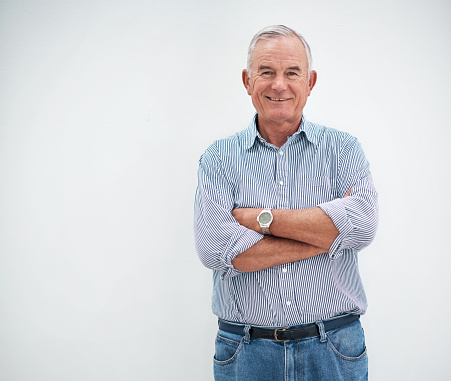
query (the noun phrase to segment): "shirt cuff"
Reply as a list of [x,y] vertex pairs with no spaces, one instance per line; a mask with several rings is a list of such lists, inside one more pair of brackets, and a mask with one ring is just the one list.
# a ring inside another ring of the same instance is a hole
[[345,203],[343,199],[337,199],[332,201],[318,205],[332,220],[334,224],[339,232],[338,236],[336,238],[333,242],[329,250],[329,256],[331,259],[335,259],[341,256],[343,250],[347,248],[343,245],[345,239],[352,230],[353,226],[349,218],[348,218],[345,206]]
[[223,272],[221,276],[221,280],[226,280],[231,277],[241,274],[242,272],[234,268],[232,263],[231,263],[234,258],[254,245],[262,239],[263,239],[264,235],[260,233],[254,231],[243,226],[240,227],[233,236],[228,246],[225,250],[223,263],[227,269]]

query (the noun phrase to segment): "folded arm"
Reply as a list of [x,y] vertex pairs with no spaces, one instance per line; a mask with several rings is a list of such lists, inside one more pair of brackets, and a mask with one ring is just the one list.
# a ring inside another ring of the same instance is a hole
[[[246,251],[236,256],[232,262],[235,268],[245,271],[253,271],[286,263],[308,258],[328,251],[339,234],[338,230],[329,216],[321,209],[317,207],[303,210],[277,209],[272,210],[273,218],[270,229],[272,235],[259,242]],[[242,225],[256,232],[261,232],[261,228],[257,220],[258,215],[262,208],[239,208],[232,211],[233,217]]]
[[245,272],[256,271],[312,257],[325,252],[326,250],[306,243],[284,238],[269,236],[265,236],[264,238],[242,253],[238,254],[232,261],[234,268],[240,271]]
[[[328,251],[334,241],[338,237],[339,232],[332,220],[320,207],[296,210],[286,209],[273,209],[272,212],[274,218],[270,228],[271,234],[276,237],[280,237],[305,243],[321,248],[323,252]],[[257,218],[262,209],[260,208],[240,208],[235,210],[231,213],[237,221],[242,225],[257,232],[262,232],[260,227]]]

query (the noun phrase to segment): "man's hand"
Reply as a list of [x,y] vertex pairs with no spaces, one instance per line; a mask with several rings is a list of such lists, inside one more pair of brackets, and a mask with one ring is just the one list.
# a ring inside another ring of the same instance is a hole
[[237,221],[241,225],[247,228],[261,233],[261,229],[259,224],[257,220],[258,214],[264,209],[258,208],[240,208],[232,210],[232,215]]

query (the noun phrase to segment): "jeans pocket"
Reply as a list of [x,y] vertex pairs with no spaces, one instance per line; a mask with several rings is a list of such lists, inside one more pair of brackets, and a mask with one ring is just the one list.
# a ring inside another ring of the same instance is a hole
[[214,363],[218,365],[226,365],[231,363],[235,361],[244,344],[244,337],[239,335],[231,334],[225,334],[220,331],[217,335],[215,343],[215,348]]
[[334,353],[341,359],[349,361],[356,361],[362,359],[367,355],[367,351],[365,341],[363,330],[359,321],[355,322],[327,333],[327,343]]

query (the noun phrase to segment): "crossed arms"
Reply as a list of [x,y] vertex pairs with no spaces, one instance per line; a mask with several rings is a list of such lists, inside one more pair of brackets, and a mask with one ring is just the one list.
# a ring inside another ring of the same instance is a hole
[[[332,244],[337,237],[339,232],[332,220],[320,207],[299,210],[279,209],[272,210],[274,219],[271,225],[271,236],[267,236],[245,251],[238,255],[231,261],[236,270],[246,272],[255,271],[311,257],[329,251]],[[262,209],[252,208],[239,208],[232,211],[232,215],[240,225],[257,232],[262,232],[256,218]],[[350,196],[350,190],[344,197]]]
[[263,208],[237,208],[236,201],[234,179],[236,172],[223,160],[227,160],[216,145],[211,146],[200,160],[198,186],[196,194],[194,227],[196,246],[199,257],[205,266],[222,273],[222,279],[238,275],[242,272],[256,271],[283,264],[304,259],[327,252],[332,260],[340,256],[346,250],[359,251],[371,243],[377,229],[377,193],[373,185],[367,162],[357,143],[352,145],[347,155],[355,159],[352,165],[343,165],[337,175],[338,180],[336,194],[337,198],[308,209],[272,209],[274,219],[270,228],[272,236],[263,236],[256,217]]

